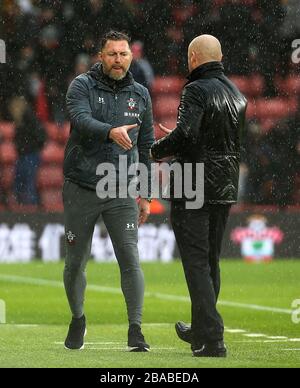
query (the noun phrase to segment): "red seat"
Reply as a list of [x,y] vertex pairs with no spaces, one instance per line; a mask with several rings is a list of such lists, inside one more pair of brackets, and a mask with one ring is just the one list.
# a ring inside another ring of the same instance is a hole
[[7,141],[1,144],[0,145],[0,162],[3,164],[13,164],[16,162],[17,158],[17,153],[14,144],[10,142]]
[[297,108],[297,101],[293,99],[275,98],[270,100],[263,99],[257,100],[257,117],[260,119],[264,119],[268,118],[279,119],[283,118],[296,112]]
[[13,185],[13,184],[15,177],[15,170],[14,166],[5,166],[1,171],[0,177],[1,176],[0,182],[2,186],[6,191],[10,189]]
[[45,147],[43,150],[41,154],[41,158],[43,163],[58,164],[62,164],[64,159],[64,147],[60,146],[53,142],[49,142]]
[[43,208],[46,212],[62,212],[63,210],[62,195],[62,191],[57,189],[51,189],[49,190],[42,190],[40,193],[41,204]]
[[29,205],[19,204],[13,199],[12,199],[11,195],[9,195],[8,208],[13,212],[24,214],[29,214],[36,213],[40,210],[39,209],[38,205]]
[[9,122],[0,122],[0,140],[8,141],[12,141],[14,139],[15,133],[15,127],[13,123]]
[[264,77],[258,74],[250,76],[249,78],[250,84],[250,96],[253,97],[257,97],[262,96],[265,90],[265,81]]
[[45,124],[46,132],[47,130],[48,140],[51,141],[61,143],[65,145],[69,137],[70,131],[70,123],[68,122],[62,125],[56,125],[58,124],[51,122],[49,122]]
[[233,75],[229,77],[230,79],[242,93],[248,95],[251,88],[251,86],[249,80],[246,76],[237,76]]
[[248,77],[244,76],[238,76],[232,75],[234,76],[230,76],[230,80],[237,86],[240,91],[248,97],[252,97],[250,98],[262,96],[265,88],[265,83],[264,78],[260,75],[253,75]]
[[184,85],[186,81],[183,79],[179,77],[174,76],[171,76],[167,77],[156,77],[152,85],[152,91],[153,95],[162,94],[175,94],[180,95],[181,92]]
[[193,16],[195,12],[195,7],[192,5],[185,5],[187,6],[176,8],[174,8],[172,12],[173,19],[175,20],[177,26],[182,26],[183,23],[185,23],[185,21]]
[[280,93],[291,96],[295,95],[300,94],[300,76],[291,76],[285,79],[280,79],[276,81],[276,85]]
[[164,117],[177,116],[177,113],[180,101],[179,96],[161,96],[157,98],[156,98],[154,102],[154,115],[160,118]]
[[62,168],[58,167],[41,167],[39,170],[38,174],[37,183],[39,189],[54,188],[59,188],[61,189],[63,185],[63,179],[64,181]]
[[48,122],[44,124],[46,129],[47,135],[49,141],[54,141],[54,142],[58,141],[58,128],[56,124],[52,122]]

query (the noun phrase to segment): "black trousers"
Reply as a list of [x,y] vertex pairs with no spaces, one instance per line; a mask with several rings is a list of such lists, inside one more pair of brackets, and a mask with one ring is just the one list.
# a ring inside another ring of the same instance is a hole
[[220,290],[220,269],[219,265],[222,242],[228,218],[231,205],[211,205],[207,204],[202,208],[198,210],[189,210],[185,208],[185,202],[176,202],[172,202],[171,219],[175,235],[181,256],[185,275],[190,295],[192,306],[192,333],[193,335],[192,346],[195,349],[205,344],[223,340],[224,326],[222,318],[218,312],[216,306]]

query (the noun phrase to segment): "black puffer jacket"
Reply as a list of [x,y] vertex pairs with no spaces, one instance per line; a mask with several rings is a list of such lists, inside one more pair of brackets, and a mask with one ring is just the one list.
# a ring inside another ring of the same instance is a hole
[[157,160],[174,155],[179,164],[190,163],[194,166],[198,163],[204,163],[204,172],[205,176],[204,187],[204,203],[228,204],[237,202],[238,190],[241,136],[243,132],[247,102],[245,98],[233,84],[224,74],[223,65],[219,62],[211,62],[198,67],[190,75],[181,97],[176,128],[172,133],[154,144],[151,150],[153,157]]

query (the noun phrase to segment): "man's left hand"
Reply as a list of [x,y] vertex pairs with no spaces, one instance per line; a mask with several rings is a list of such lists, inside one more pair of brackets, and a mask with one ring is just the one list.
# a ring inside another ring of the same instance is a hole
[[139,211],[140,209],[139,216],[139,226],[145,223],[147,220],[150,214],[150,210],[151,204],[147,201],[149,200],[143,199],[141,197],[139,204]]

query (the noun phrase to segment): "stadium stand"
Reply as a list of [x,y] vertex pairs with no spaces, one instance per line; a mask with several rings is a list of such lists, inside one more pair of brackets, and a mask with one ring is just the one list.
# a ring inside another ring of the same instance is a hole
[[[274,133],[287,125],[289,129],[288,135],[282,137],[282,149],[291,155],[290,178],[294,185],[286,206],[299,206],[300,194],[300,134],[299,104],[300,90],[299,65],[291,62],[291,41],[297,38],[300,27],[292,29],[285,25],[285,16],[288,11],[284,1],[276,0],[263,1],[255,0],[205,0],[201,2],[176,0],[173,7],[166,4],[162,9],[160,1],[143,2],[135,0],[124,2],[123,17],[115,26],[116,9],[110,8],[109,1],[103,0],[104,8],[100,13],[88,5],[74,5],[68,19],[65,15],[65,2],[57,1],[55,10],[46,0],[27,1],[32,6],[23,11],[21,1],[1,1],[0,12],[4,22],[0,27],[0,35],[14,54],[5,68],[1,67],[0,82],[7,87],[0,89],[0,186],[9,199],[13,190],[15,164],[17,157],[14,141],[14,126],[10,121],[8,104],[12,95],[25,95],[31,100],[37,116],[43,123],[47,133],[47,142],[41,154],[41,163],[37,181],[40,194],[41,208],[45,211],[62,211],[61,193],[64,150],[70,130],[64,108],[64,96],[69,82],[75,76],[73,66],[79,53],[86,55],[91,59],[91,64],[96,61],[97,43],[99,36],[95,28],[87,28],[89,19],[108,27],[113,27],[129,31],[134,39],[144,41],[146,54],[156,73],[151,89],[154,112],[156,138],[164,136],[157,123],[170,128],[175,128],[181,90],[186,81],[186,45],[197,31],[204,31],[220,37],[224,48],[225,69],[230,78],[247,97],[249,101],[247,115],[249,123],[255,122],[260,131],[259,144],[255,149],[271,149],[268,162],[276,174],[277,162],[274,155]],[[277,200],[265,196],[262,203],[253,203],[260,206],[278,206]],[[245,187],[246,194],[242,201],[246,207],[252,201]],[[10,198],[6,204],[10,209],[17,209],[17,205]],[[78,38],[77,25],[86,33]],[[267,172],[265,176],[266,186],[272,183]],[[267,47],[273,37],[277,46]],[[231,28],[230,19],[237,23],[236,28]],[[243,49],[242,56],[234,54]],[[0,197],[0,210],[4,209]],[[250,190],[260,190],[258,185]],[[251,169],[244,160],[245,168]],[[232,61],[231,53],[236,55]],[[249,142],[255,141],[250,137]]]

